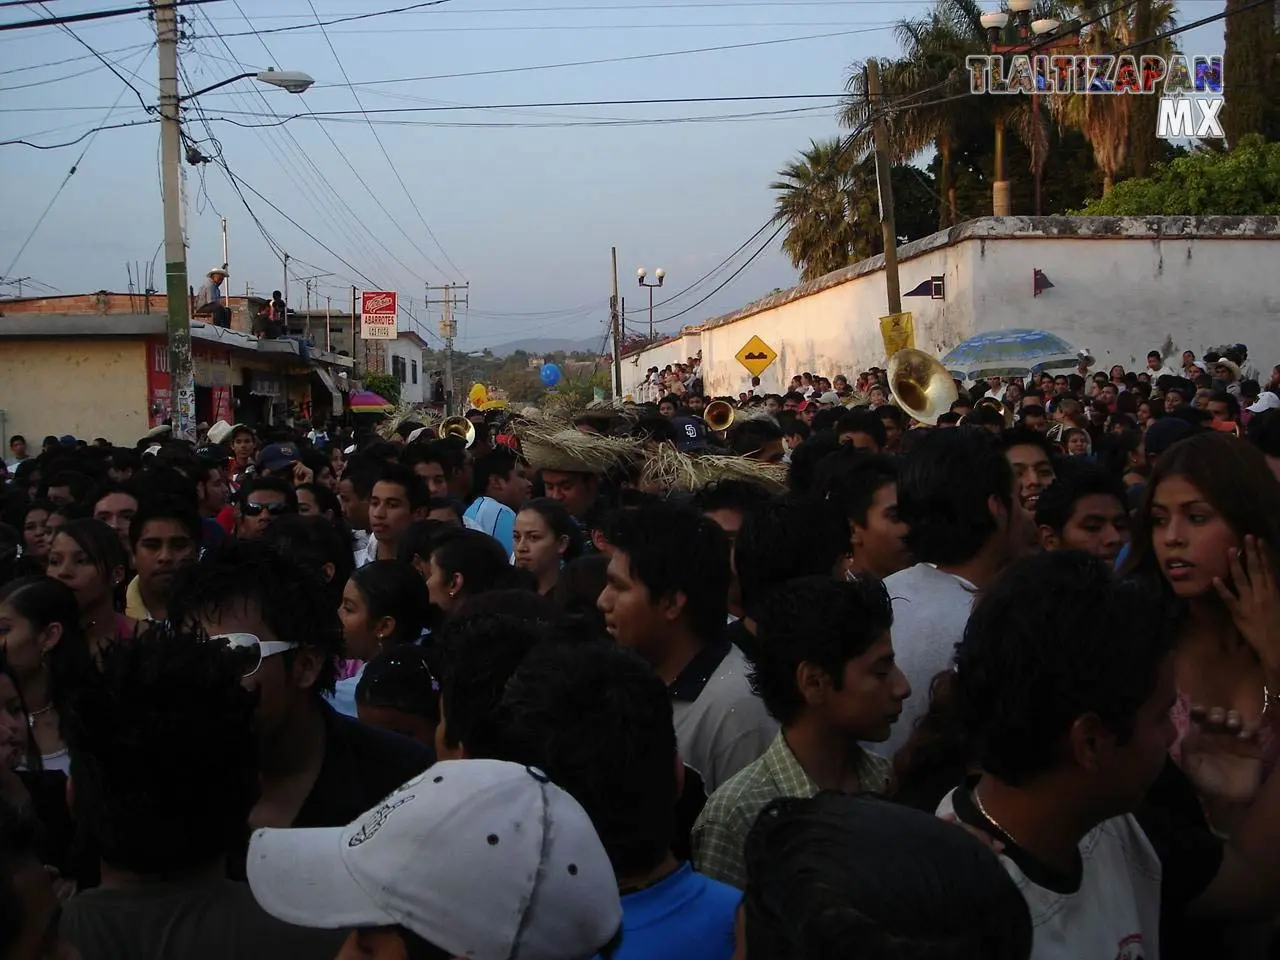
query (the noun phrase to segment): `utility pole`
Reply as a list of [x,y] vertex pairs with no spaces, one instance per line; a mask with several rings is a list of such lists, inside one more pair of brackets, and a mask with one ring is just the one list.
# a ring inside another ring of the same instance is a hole
[[[452,313],[457,306],[469,307],[469,282],[462,287],[464,293],[461,300],[455,292],[460,286],[455,284],[446,284],[439,286],[426,285],[425,290],[424,309],[434,304],[443,305],[443,315],[440,326],[440,336],[445,340],[445,416],[454,416],[453,350],[457,329],[457,324]],[[440,291],[444,294],[440,300],[431,300],[431,291]]]
[[867,89],[873,120],[874,154],[878,190],[884,252],[884,265],[889,314],[902,313],[900,283],[896,251],[896,231],[894,213],[894,202],[891,179],[891,160],[889,138],[884,112],[884,100],[881,89],[878,62],[873,58],[867,61]]
[[331,320],[332,296],[326,296],[326,305],[325,348],[326,352],[331,352]]
[[617,266],[617,255],[616,246],[611,248],[612,258],[612,294],[610,300],[611,321],[614,346],[613,352],[614,356],[614,400],[619,399],[622,395],[621,366],[622,334],[621,336],[619,292]]
[[363,362],[358,352],[360,341],[360,320],[357,316],[357,288],[352,284],[350,293],[351,339],[351,356],[356,366],[357,376],[362,375],[367,364]]
[[176,0],[154,5],[158,54],[158,80],[161,120],[162,195],[167,304],[167,331],[171,403],[170,414],[173,437],[194,443],[196,439],[194,408],[194,380],[191,349],[186,252],[182,228],[181,201],[181,162],[182,156],[179,106],[177,49],[179,37]]
[[289,280],[288,265],[290,258],[287,253],[282,253],[283,274],[282,297],[287,305],[288,304],[289,288],[288,282]]

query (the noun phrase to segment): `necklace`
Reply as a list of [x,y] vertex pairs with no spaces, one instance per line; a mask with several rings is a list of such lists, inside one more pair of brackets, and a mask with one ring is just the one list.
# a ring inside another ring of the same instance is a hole
[[1008,839],[1016,845],[1017,841],[1007,829],[987,811],[975,787],[970,794],[980,814]]
[[42,707],[28,712],[27,719],[29,729],[34,729],[35,721],[37,717],[48,712],[53,709],[53,704],[49,703]]

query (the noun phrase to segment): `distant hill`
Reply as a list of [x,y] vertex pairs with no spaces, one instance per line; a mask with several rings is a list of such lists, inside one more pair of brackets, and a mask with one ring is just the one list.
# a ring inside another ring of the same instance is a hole
[[600,337],[577,340],[554,338],[531,338],[507,342],[489,347],[496,357],[505,357],[521,349],[527,353],[540,354],[562,351],[568,353],[577,351],[584,352],[600,352],[602,342]]

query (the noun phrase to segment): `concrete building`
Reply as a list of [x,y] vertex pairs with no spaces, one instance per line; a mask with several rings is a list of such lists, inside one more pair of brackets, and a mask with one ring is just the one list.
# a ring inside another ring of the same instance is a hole
[[401,330],[394,341],[370,341],[370,345],[376,343],[380,352],[381,371],[395,377],[401,385],[401,400],[405,403],[418,404],[429,400],[429,385],[424,360],[424,353],[428,348],[423,338],[414,332]]
[[[923,285],[922,295],[903,297],[903,310],[913,313],[916,347],[939,358],[961,341],[979,332],[1016,328],[1045,329],[1092,353],[1102,371],[1114,364],[1140,370],[1152,348],[1174,355],[1227,342],[1247,343],[1252,361],[1265,368],[1280,361],[1280,217],[1101,217],[987,218],[967,222],[898,249],[900,282],[903,295]],[[779,392],[800,372],[853,374],[886,360],[878,319],[888,312],[882,257],[874,257],[682,331],[667,340],[622,358],[623,391],[635,395],[646,371],[702,354],[704,385],[709,394],[734,396],[749,387],[750,373],[734,358],[757,335],[778,355],[760,379],[765,391]],[[1037,293],[1033,280],[1038,270],[1053,285]]]
[[[167,417],[170,395],[164,297],[103,293],[88,295],[0,301],[0,442],[17,433],[30,437],[70,433],[85,440],[100,437],[128,446]],[[239,328],[247,302],[239,297],[233,305],[233,328],[222,328],[194,320],[191,325],[197,418],[210,423],[219,419],[257,424],[278,424],[343,414],[343,393],[352,378],[353,361],[289,339],[261,340]]]

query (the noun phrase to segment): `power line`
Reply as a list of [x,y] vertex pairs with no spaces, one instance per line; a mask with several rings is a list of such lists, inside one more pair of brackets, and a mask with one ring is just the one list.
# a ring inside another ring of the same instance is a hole
[[[369,127],[387,163],[416,215],[434,244],[456,273],[466,280],[465,274],[451,259],[426,220],[408,188],[372,122],[368,122]],[[326,43],[339,67],[341,73],[361,113],[367,121],[369,117],[358,94],[352,85],[345,68],[332,43],[324,24],[320,19],[311,0],[307,0],[308,5],[316,19]],[[444,270],[422,251],[415,246],[424,259],[443,274]]]
[[[144,110],[149,113],[155,112],[156,108],[146,100],[138,89],[116,69],[116,65],[97,51],[68,27],[64,21],[56,24],[61,27],[62,31],[82,46],[102,64],[108,68],[138,99]],[[40,8],[47,14],[51,13],[45,3],[39,3]],[[114,110],[115,104],[109,109]],[[136,79],[136,70],[134,74]]]
[[[45,221],[53,207],[74,175],[95,140],[99,131],[95,130],[89,137],[83,149],[71,166],[65,176],[3,273],[4,276],[11,276],[17,263]],[[125,95],[126,89],[121,89],[114,103],[104,118],[104,122],[116,108]],[[150,47],[143,55],[143,61],[150,55]],[[140,68],[142,61],[137,64]]]
[[38,144],[22,139],[15,139],[0,141],[0,146],[22,145],[39,150],[50,150],[63,148],[76,145],[99,132],[156,123],[160,122],[158,117],[150,119],[95,126],[74,139],[54,144]]
[[[140,13],[152,13],[155,8],[151,5],[106,10],[50,17],[49,18],[0,24],[0,32],[59,25],[106,19]],[[169,0],[164,6],[185,7],[215,2],[219,0]],[[437,0],[437,2],[446,2],[446,0]]]
[[[85,54],[72,57],[26,66],[8,68],[0,71],[0,76],[63,65],[70,63],[94,58],[95,54]],[[120,48],[104,51],[102,55],[129,53],[151,45],[148,43],[139,43]],[[29,0],[19,0],[25,5],[29,4]]]
[[[253,30],[224,34],[225,37],[260,36],[318,28],[322,30],[329,25],[368,19],[433,7],[452,2],[452,0],[429,0],[429,2],[423,2],[397,8],[336,18],[326,21],[320,21],[317,16],[317,23],[313,24],[309,23],[263,30]],[[197,0],[200,2],[211,2],[211,0]]]

